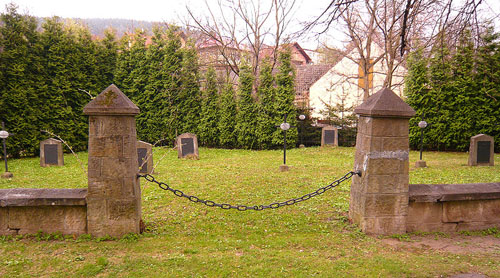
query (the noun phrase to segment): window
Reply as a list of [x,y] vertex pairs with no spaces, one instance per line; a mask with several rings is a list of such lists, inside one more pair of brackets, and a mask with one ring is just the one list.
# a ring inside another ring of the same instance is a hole
[[[364,77],[365,77],[364,71],[361,65],[361,60],[358,64],[358,86],[361,88],[365,88],[365,81]],[[373,59],[370,59],[370,64],[372,64],[368,72],[368,84],[369,82],[368,88],[371,89],[373,88]]]

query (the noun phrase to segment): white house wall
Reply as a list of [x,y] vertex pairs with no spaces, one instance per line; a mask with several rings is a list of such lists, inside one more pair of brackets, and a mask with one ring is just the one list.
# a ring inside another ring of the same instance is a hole
[[[312,109],[312,117],[322,118],[321,111],[326,109],[325,103],[334,106],[337,104],[341,104],[343,99],[345,107],[355,107],[363,102],[363,90],[357,86],[358,82],[358,64],[352,60],[358,60],[359,55],[355,55],[355,50],[350,55],[353,59],[345,57],[310,87],[310,105]],[[384,83],[386,68],[385,62],[382,58],[378,63],[374,65],[373,82],[373,88],[370,94],[382,89]],[[391,89],[400,96],[402,96],[403,90],[403,81],[406,70],[400,65],[393,77],[393,86]],[[380,52],[380,48],[374,46],[373,52],[373,56]]]

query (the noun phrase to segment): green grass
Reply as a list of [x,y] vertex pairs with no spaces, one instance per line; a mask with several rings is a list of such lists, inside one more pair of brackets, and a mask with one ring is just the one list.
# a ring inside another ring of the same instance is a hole
[[[483,253],[473,252],[458,255],[424,248],[400,248],[388,246],[379,238],[366,236],[347,221],[350,181],[322,195],[298,204],[273,210],[240,212],[233,210],[223,210],[192,203],[160,189],[152,183],[141,180],[142,194],[142,213],[148,231],[140,236],[128,235],[121,240],[95,239],[85,236],[77,238],[38,234],[31,237],[0,237],[0,277],[276,277],[436,277],[469,272],[482,273],[491,277],[500,277],[500,251]],[[311,148],[291,150],[286,154],[291,171],[282,173],[277,169],[282,162],[282,151],[263,151],[200,149],[200,160],[178,160],[176,151],[168,148],[154,148],[154,163],[159,162],[155,177],[186,193],[223,203],[257,205],[281,201],[300,196],[328,184],[353,168],[354,148]],[[412,169],[419,153],[410,153],[410,183],[451,183],[500,182],[500,156],[495,154],[495,167],[468,167],[466,153],[423,153],[429,167],[424,169]],[[15,175],[13,180],[0,180],[0,188],[24,187],[29,188],[64,188],[87,187],[86,177],[73,155],[65,155],[65,165],[61,167],[40,168],[38,158],[28,158],[9,161],[9,170]],[[490,236],[496,239],[497,230],[475,234],[469,236]],[[411,240],[412,234],[395,236],[403,242]],[[86,163],[87,153],[79,153],[80,159]]]

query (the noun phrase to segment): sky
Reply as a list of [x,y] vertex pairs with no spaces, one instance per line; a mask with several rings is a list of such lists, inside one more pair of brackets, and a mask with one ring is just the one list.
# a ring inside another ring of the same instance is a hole
[[[157,21],[171,23],[181,23],[183,19],[187,18],[186,6],[190,7],[195,13],[200,15],[206,12],[205,0],[89,0],[0,0],[0,10],[3,11],[6,4],[12,2],[17,4],[21,13],[25,12],[34,16],[43,17],[58,16],[68,18],[118,18],[151,21]],[[330,0],[296,0],[295,10],[293,14],[293,18],[288,27],[290,31],[299,31],[301,26],[300,22],[311,20],[320,14],[330,2]],[[483,0],[482,8],[491,15],[497,15],[496,25],[496,29],[500,31],[500,0]],[[306,41],[299,41],[302,47],[312,49],[318,45],[318,39],[307,38]],[[217,6],[217,0],[206,0],[210,5]],[[334,34],[330,40],[334,40],[340,36]],[[341,40],[329,44],[338,46]]]

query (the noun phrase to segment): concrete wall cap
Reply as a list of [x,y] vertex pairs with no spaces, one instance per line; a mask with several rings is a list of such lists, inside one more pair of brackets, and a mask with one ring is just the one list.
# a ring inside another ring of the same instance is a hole
[[500,199],[500,182],[496,183],[484,183],[462,184],[409,184],[409,198],[410,202],[436,202],[474,200],[483,200]]
[[409,118],[415,115],[415,110],[407,104],[398,96],[391,90],[387,88],[384,88],[379,91],[371,96],[354,110],[355,113],[362,116],[379,117]]
[[42,189],[20,188],[15,188],[13,189],[0,189],[0,207],[23,206],[52,206],[56,205],[61,206],[85,206],[86,204],[87,188],[77,189]]
[[112,84],[104,90],[94,99],[87,104],[83,109],[84,115],[135,115],[139,114],[140,110],[118,87]]

